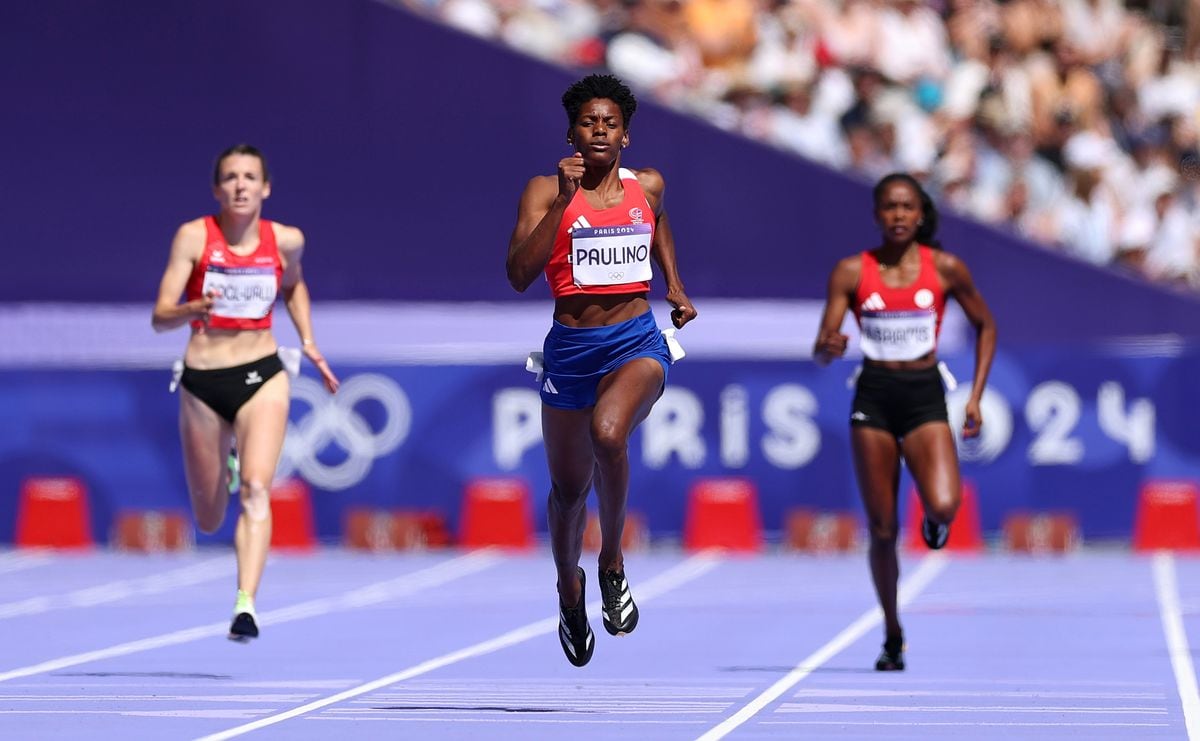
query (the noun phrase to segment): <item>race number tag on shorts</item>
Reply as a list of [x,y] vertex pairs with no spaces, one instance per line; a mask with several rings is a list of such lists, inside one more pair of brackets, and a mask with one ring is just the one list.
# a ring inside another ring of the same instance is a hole
[[267,316],[275,302],[276,292],[276,270],[271,266],[229,267],[209,265],[206,271],[201,294],[215,293],[212,314],[220,317],[257,319]]
[[592,227],[578,227],[573,230],[570,254],[574,284],[582,286],[614,285],[651,280],[652,274],[650,260],[652,229],[651,224],[633,224],[618,226]]
[[862,312],[860,323],[860,339],[863,355],[871,360],[892,361],[917,360],[935,349],[936,312],[917,309],[917,311],[896,311]]

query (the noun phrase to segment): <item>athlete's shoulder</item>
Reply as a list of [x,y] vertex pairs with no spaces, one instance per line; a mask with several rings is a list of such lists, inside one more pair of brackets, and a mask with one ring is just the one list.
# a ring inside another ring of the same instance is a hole
[[661,173],[655,168],[641,168],[632,170],[636,175],[639,185],[648,193],[661,193],[665,187],[665,179]]
[[305,241],[303,232],[297,227],[284,224],[272,221],[271,225],[276,241],[278,248],[285,251],[294,251],[304,247]]
[[200,217],[183,223],[178,227],[172,243],[172,249],[185,255],[198,258],[204,249],[207,236],[206,217]]
[[947,275],[954,275],[966,269],[965,263],[961,258],[954,254],[941,249],[926,247],[930,250],[933,262],[940,274]]

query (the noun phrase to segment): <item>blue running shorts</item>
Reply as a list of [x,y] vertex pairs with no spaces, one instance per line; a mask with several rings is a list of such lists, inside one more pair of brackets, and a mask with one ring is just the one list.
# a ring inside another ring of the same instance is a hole
[[668,346],[655,321],[651,310],[619,324],[596,327],[570,327],[555,321],[544,342],[543,351],[544,366],[540,394],[542,401],[552,407],[571,410],[588,408],[595,404],[598,384],[603,377],[635,358],[648,357],[656,359],[663,367],[665,380],[671,362]]

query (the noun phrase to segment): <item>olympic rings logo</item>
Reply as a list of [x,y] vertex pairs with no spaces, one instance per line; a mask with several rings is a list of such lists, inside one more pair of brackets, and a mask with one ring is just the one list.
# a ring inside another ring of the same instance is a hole
[[[291,398],[307,405],[310,410],[293,424],[289,422],[277,474],[277,478],[284,478],[296,471],[313,486],[327,490],[343,490],[358,484],[368,475],[375,459],[397,450],[411,430],[412,410],[408,397],[400,386],[385,376],[367,373],[354,376],[341,385],[336,395],[330,395],[317,380],[304,376],[292,379]],[[384,420],[381,429],[375,431],[355,407],[368,400],[382,406]],[[331,444],[341,450],[345,457],[340,463],[326,463],[320,458]]]
[[620,271],[614,272],[609,272],[608,276],[610,280],[611,279],[615,280],[623,278],[624,273]]

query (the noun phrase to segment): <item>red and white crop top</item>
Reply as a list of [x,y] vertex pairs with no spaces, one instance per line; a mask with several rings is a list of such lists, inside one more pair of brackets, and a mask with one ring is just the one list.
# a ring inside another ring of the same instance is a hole
[[885,361],[902,361],[919,359],[935,350],[945,307],[945,294],[938,277],[934,249],[921,245],[920,250],[920,271],[916,280],[908,286],[896,288],[885,285],[880,275],[879,262],[869,250],[862,253],[861,276],[857,287],[853,308],[860,327],[861,350],[867,359]]
[[618,173],[624,189],[624,197],[620,204],[610,208],[596,210],[589,205],[582,190],[578,189],[568,206],[558,227],[550,258],[544,271],[554,297],[576,294],[623,294],[649,291],[652,274],[650,258],[655,228],[655,216],[633,171],[621,167]]
[[[207,327],[217,329],[268,329],[271,325],[273,305],[281,287],[283,269],[271,221],[260,219],[259,244],[255,251],[248,255],[236,255],[231,250],[214,216],[205,217],[206,241],[200,260],[196,264],[187,283],[186,296],[188,301],[196,300],[212,292],[215,296]],[[195,319],[191,324],[194,329],[202,327],[204,323]]]

